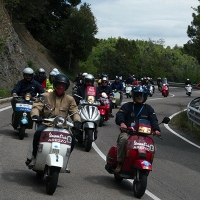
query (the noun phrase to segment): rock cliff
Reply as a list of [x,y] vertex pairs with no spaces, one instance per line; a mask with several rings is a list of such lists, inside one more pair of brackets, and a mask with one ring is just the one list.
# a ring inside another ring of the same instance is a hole
[[22,78],[22,72],[24,68],[29,66],[33,68],[34,71],[41,67],[45,68],[47,75],[54,68],[58,68],[60,71],[60,67],[56,64],[52,58],[51,52],[34,39],[24,26],[23,24],[17,23],[11,23],[9,15],[3,7],[0,0],[0,47],[3,40],[4,42],[3,47],[0,51],[0,89],[11,90],[16,83]]

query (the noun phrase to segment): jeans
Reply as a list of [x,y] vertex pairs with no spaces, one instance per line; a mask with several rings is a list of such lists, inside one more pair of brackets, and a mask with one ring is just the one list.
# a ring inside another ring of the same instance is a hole
[[123,162],[124,158],[125,158],[126,144],[129,137],[129,135],[125,132],[123,132],[119,134],[117,142],[117,161],[119,162]]
[[[40,125],[39,125],[34,135],[33,142],[33,149],[32,156],[35,158],[37,154],[37,148],[40,138],[40,136],[43,130],[47,128],[47,126],[42,124]],[[76,141],[74,136],[72,135],[70,136],[72,136],[71,151],[70,153],[73,151]]]

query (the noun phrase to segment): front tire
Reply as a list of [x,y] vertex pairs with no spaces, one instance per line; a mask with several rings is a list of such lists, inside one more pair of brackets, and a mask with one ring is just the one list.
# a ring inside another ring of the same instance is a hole
[[104,117],[105,116],[101,115],[99,125],[99,127],[102,127],[104,122]]
[[46,179],[46,193],[50,195],[54,195],[53,194],[55,191],[57,187],[58,178],[59,176],[60,168],[56,167],[49,167],[48,165],[47,169],[47,173],[48,177]]
[[145,172],[141,171],[139,173],[139,180],[134,180],[133,185],[133,192],[135,197],[140,198],[143,196],[146,190],[147,184],[147,174]]
[[19,139],[22,140],[24,139],[25,135],[25,129],[26,129],[24,125],[22,125],[19,130]]
[[91,150],[93,139],[93,129],[86,129],[85,132],[86,137],[85,142],[85,151],[88,152]]

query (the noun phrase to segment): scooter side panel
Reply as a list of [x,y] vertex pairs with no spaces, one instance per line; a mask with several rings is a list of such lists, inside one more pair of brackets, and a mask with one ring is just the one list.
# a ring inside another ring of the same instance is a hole
[[106,158],[106,162],[111,165],[116,166],[117,166],[117,146],[112,146],[109,151]]

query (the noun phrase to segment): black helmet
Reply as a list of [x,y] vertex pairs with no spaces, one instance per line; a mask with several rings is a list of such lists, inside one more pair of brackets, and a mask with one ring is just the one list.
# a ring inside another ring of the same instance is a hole
[[84,78],[84,83],[85,85],[90,82],[91,84],[92,82],[92,86],[94,84],[94,80],[95,80],[93,75],[91,74],[87,74]]
[[65,85],[65,90],[67,90],[70,85],[70,84],[69,80],[67,76],[62,74],[59,74],[55,76],[55,79],[53,83],[54,88],[55,88],[57,83],[64,83]]
[[132,91],[132,95],[133,101],[137,103],[135,100],[135,97],[138,95],[142,95],[144,97],[144,101],[142,103],[146,102],[148,94],[148,91],[145,87],[141,86],[137,86],[133,88]]

